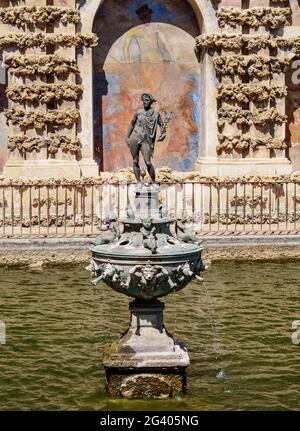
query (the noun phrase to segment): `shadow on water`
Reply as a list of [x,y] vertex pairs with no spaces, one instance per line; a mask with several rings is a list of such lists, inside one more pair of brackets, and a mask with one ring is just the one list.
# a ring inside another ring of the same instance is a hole
[[291,343],[292,321],[300,320],[299,301],[300,288],[298,263],[240,264],[229,263],[214,265],[205,274],[205,283],[192,283],[182,291],[166,298],[165,321],[167,329],[188,346],[192,363],[188,371],[188,395],[176,399],[163,401],[159,400],[107,400],[104,391],[104,374],[101,364],[102,353],[105,344],[112,342],[126,329],[129,320],[128,309],[129,299],[115,293],[104,285],[91,288],[89,274],[82,268],[54,268],[41,271],[19,270],[0,270],[0,294],[1,300],[0,319],[6,323],[6,345],[0,345],[0,409],[19,410],[37,409],[42,410],[189,410],[238,409],[265,410],[298,409],[300,400],[299,364],[299,347]]

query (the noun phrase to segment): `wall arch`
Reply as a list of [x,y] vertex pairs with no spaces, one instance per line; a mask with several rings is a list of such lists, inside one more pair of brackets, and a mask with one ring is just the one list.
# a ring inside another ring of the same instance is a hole
[[[197,18],[201,33],[211,33],[219,31],[218,26],[216,15],[215,13],[216,11],[213,0],[183,0],[190,4]],[[91,32],[93,27],[93,23],[98,10],[104,2],[106,0],[86,0],[81,7],[82,27],[82,31]]]
[[[93,104],[93,57],[91,48],[84,48],[82,52],[78,56],[78,64],[81,71],[82,81],[84,88],[83,97],[80,104],[80,108],[82,121],[82,127],[79,133],[83,148],[82,152],[83,158],[81,162],[83,176],[95,174],[95,170],[97,165],[93,160],[95,159],[94,146],[93,116],[91,115],[91,111]],[[216,123],[216,107],[212,106],[207,110],[208,103],[211,101],[215,102],[216,87],[214,79],[211,75],[212,68],[211,63],[211,59],[206,59],[202,58],[199,66],[200,74],[200,78],[199,91],[201,91],[201,106],[199,106],[200,117],[199,121],[200,125],[201,134],[198,139],[198,148],[201,149],[199,156],[206,155],[209,150],[208,146],[215,149],[217,144],[217,129],[213,130]],[[198,33],[209,33],[218,31],[218,27],[215,13],[215,9],[211,1],[203,0],[185,0],[191,6],[195,15],[200,29]],[[87,0],[81,7],[82,26],[81,32],[92,32],[95,18],[100,8],[104,4],[105,0]],[[101,34],[98,34],[101,43]],[[207,137],[207,133],[210,137],[208,141]]]

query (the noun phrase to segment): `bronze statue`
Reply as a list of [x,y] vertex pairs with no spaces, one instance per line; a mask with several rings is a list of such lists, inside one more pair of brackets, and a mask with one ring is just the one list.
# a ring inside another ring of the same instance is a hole
[[156,228],[152,223],[152,219],[147,219],[143,221],[143,225],[140,230],[142,234],[143,238],[143,243],[144,247],[149,249],[150,251],[151,249],[152,254],[156,254],[157,250],[157,245]]
[[141,184],[141,172],[139,164],[139,156],[141,152],[152,182],[155,183],[155,169],[151,162],[153,155],[156,138],[157,128],[159,124],[161,131],[158,141],[163,141],[166,137],[166,124],[162,119],[159,112],[152,109],[152,104],[156,101],[150,93],[144,93],[141,97],[144,107],[144,109],[139,110],[133,117],[128,129],[126,141],[131,151],[133,159],[133,169],[138,185]]
[[108,244],[118,240],[120,237],[120,231],[117,217],[116,216],[113,212],[110,212],[106,215],[105,220],[105,227],[101,227],[101,232],[98,237],[97,237],[93,243],[95,245]]

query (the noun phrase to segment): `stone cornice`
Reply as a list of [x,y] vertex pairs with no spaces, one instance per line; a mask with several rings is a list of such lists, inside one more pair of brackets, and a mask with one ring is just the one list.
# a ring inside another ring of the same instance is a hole
[[54,100],[65,100],[76,101],[82,93],[82,86],[80,85],[66,83],[60,84],[42,84],[37,83],[30,85],[29,84],[13,85],[9,86],[6,91],[7,97],[14,102],[23,103],[24,101],[31,102],[39,101],[41,103],[48,103]]
[[253,136],[249,135],[243,135],[235,137],[229,137],[223,134],[219,134],[219,139],[220,143],[217,147],[217,151],[220,152],[225,151],[229,152],[234,149],[237,150],[243,150],[251,148],[255,150],[260,147],[265,147],[268,149],[286,149],[288,145],[284,142],[282,140],[270,137],[262,138],[257,138]]
[[44,75],[53,74],[57,76],[66,75],[70,73],[79,74],[79,69],[76,60],[71,59],[65,56],[59,55],[26,55],[10,54],[5,56],[4,61],[5,67],[9,69],[9,71],[17,75],[24,76],[32,76],[42,74]]
[[285,97],[287,94],[286,87],[281,85],[253,84],[220,84],[218,90],[217,99],[231,100],[235,100],[241,103],[247,103],[251,101],[263,102],[268,100]]
[[216,33],[212,34],[205,34],[197,37],[195,49],[198,54],[203,50],[217,51],[220,49],[227,49],[233,51],[238,51],[244,49],[251,51],[253,49],[278,48],[285,50],[286,49],[292,49],[295,53],[300,53],[300,36],[294,37],[274,37],[270,35],[253,35],[235,34],[237,33],[229,34]]
[[35,33],[31,32],[24,33],[13,33],[5,35],[0,36],[0,48],[14,46],[20,49],[23,49],[35,47],[43,48],[48,46],[57,47],[55,46],[67,47],[71,47],[80,48],[84,46],[87,47],[93,47],[97,46],[98,38],[95,34],[91,33],[79,33],[75,35],[53,34],[47,34],[40,32]]
[[[197,172],[183,172],[173,171],[169,168],[164,167],[157,170],[158,178],[159,183],[168,184],[200,183],[219,187],[230,186],[235,183],[248,184],[255,184],[259,185],[268,184],[300,183],[300,172],[289,175],[247,175],[222,177],[218,176],[204,176]],[[29,186],[38,187],[49,186],[47,187],[66,186],[64,187],[73,186],[79,187],[88,186],[99,186],[107,184],[117,185],[126,183],[127,184],[135,183],[135,178],[132,170],[123,170],[118,173],[101,174],[99,177],[84,177],[79,179],[55,178],[36,179],[8,178],[0,177],[0,186],[8,186],[25,188]]]
[[52,6],[34,6],[17,6],[0,8],[0,22],[24,28],[29,24],[41,25],[45,25],[52,22],[59,21],[64,25],[71,23],[77,24],[80,20],[80,15],[78,11],[71,8]]
[[238,26],[245,26],[258,29],[260,25],[272,29],[277,29],[286,25],[290,25],[291,13],[291,8],[273,7],[256,7],[251,9],[229,8],[220,8],[217,12],[218,21],[220,28],[224,28],[226,24],[234,28]]
[[286,71],[290,63],[290,59],[285,57],[282,58],[258,55],[222,55],[214,58],[214,64],[217,74],[222,76],[239,75],[244,76],[267,77],[274,73],[278,74]]
[[18,150],[22,153],[29,152],[34,150],[37,151],[42,148],[46,148],[50,154],[55,154],[59,148],[66,152],[71,152],[76,153],[80,150],[81,144],[79,139],[77,138],[74,140],[66,136],[57,134],[50,134],[46,137],[28,137],[24,135],[16,135],[8,138],[8,149],[11,151]]
[[26,111],[23,109],[6,109],[5,114],[7,121],[11,121],[12,125],[17,125],[21,128],[28,128],[33,127],[37,129],[43,129],[47,124],[64,126],[69,127],[78,122],[80,117],[79,110],[74,108],[73,109],[66,109],[48,110],[47,112],[43,112],[38,110]]

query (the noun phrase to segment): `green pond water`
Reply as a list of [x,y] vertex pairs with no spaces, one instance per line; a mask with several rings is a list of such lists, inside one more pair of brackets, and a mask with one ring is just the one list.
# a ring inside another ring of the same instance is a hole
[[211,410],[215,409],[230,410],[300,409],[300,345],[294,345],[291,340],[293,321],[300,320],[300,290],[299,263],[260,263],[239,264],[229,263],[213,265],[205,274],[206,285],[192,282],[184,291],[166,298],[165,322],[169,331],[188,346],[191,359],[191,365],[188,372],[188,391],[186,395],[173,400],[107,400],[104,391],[104,374],[101,364],[102,353],[104,345],[113,341],[126,329],[128,322],[128,299],[114,292],[103,284],[95,288],[90,285],[90,275],[83,267],[66,269],[56,268],[41,270],[0,270],[0,319],[6,323],[6,345],[0,345],[0,410]]

